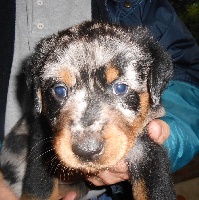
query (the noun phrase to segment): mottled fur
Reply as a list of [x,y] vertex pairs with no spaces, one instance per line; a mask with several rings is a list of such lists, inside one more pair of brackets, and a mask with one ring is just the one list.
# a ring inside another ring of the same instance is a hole
[[[147,199],[176,199],[170,172],[170,166],[166,151],[147,136],[146,126],[152,119],[164,116],[164,110],[161,104],[161,95],[172,75],[172,63],[170,58],[160,45],[153,40],[147,29],[140,27],[133,29],[105,23],[87,22],[82,24],[63,31],[40,42],[28,64],[26,70],[28,87],[34,96],[34,108],[22,122],[26,121],[27,129],[23,130],[24,124],[19,124],[6,139],[3,146],[1,166],[6,179],[16,189],[15,184],[23,182],[22,199],[56,199],[58,195],[58,181],[71,181],[82,180],[79,185],[74,184],[81,197],[87,190],[87,184],[83,184],[86,177],[116,165],[121,159],[125,159],[128,164],[134,199],[138,200]],[[23,147],[17,149],[9,143],[21,135]],[[18,166],[14,172],[14,178],[6,176],[6,165]],[[15,160],[21,153],[23,149],[23,161],[16,164]],[[18,171],[19,168],[23,168],[24,173]],[[12,154],[8,158],[7,154]],[[11,138],[14,133],[15,137]]]

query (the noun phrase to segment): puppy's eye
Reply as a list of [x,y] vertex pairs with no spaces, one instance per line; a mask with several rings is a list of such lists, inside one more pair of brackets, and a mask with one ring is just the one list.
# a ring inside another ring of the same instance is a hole
[[113,86],[113,90],[116,95],[122,95],[126,94],[127,90],[128,90],[128,86],[126,84],[122,83],[118,83]]
[[68,91],[66,86],[60,85],[56,85],[54,88],[54,93],[56,97],[60,98],[64,98],[68,96]]

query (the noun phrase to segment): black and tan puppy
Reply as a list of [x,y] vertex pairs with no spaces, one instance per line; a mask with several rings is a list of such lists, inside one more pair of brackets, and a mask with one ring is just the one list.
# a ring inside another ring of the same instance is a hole
[[[56,190],[59,181],[75,180],[79,177],[82,194],[86,191],[83,180],[89,175],[96,174],[117,164],[121,159],[125,159],[128,165],[134,199],[138,200],[151,199],[161,200],[165,199],[172,200],[176,198],[171,178],[169,162],[165,150],[150,139],[147,134],[146,126],[152,119],[164,116],[164,110],[161,104],[161,95],[172,75],[172,63],[169,56],[165,52],[153,39],[145,28],[138,28],[132,29],[104,23],[86,22],[78,26],[73,27],[43,40],[37,47],[27,67],[27,83],[34,96],[34,111],[29,113],[28,117],[22,120],[5,141],[3,146],[1,166],[5,178],[16,189],[22,187],[22,199],[35,199],[40,200],[57,198]],[[23,146],[16,145],[18,139]],[[21,155],[25,161],[18,161]],[[18,170],[23,168],[25,172]]]

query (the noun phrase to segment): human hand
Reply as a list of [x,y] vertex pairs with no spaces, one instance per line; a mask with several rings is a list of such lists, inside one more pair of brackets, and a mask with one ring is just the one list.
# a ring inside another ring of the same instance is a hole
[[[129,178],[127,163],[124,162],[126,161],[120,161],[120,162],[116,164],[118,165],[111,168],[102,172],[96,176],[93,176],[87,179],[90,181],[90,182],[97,186],[109,185],[113,184],[126,180],[130,179]],[[151,139],[152,139],[157,143],[161,145],[164,143],[169,136],[170,134],[170,128],[168,124],[162,120],[158,119],[151,121],[150,124],[148,126],[148,133]]]
[[115,184],[119,182],[124,181],[129,179],[128,168],[127,163],[123,160],[122,160],[116,164],[115,166],[107,170],[101,172],[96,176],[90,176],[87,180],[96,186],[99,186]]

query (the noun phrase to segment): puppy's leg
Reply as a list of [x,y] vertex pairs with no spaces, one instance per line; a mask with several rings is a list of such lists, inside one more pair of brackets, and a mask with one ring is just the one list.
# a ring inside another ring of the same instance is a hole
[[27,162],[26,163],[28,148],[29,127],[26,120],[26,116],[24,116],[16,125],[11,131],[4,139],[1,151],[0,156],[1,161],[0,166],[3,177],[6,183],[11,187],[15,194],[19,197],[21,196],[23,181],[25,174]]
[[174,189],[171,175],[170,170],[170,164],[165,150],[150,139],[146,133],[140,137],[137,141],[131,152],[129,153],[128,158],[129,166],[129,170],[132,176],[131,178],[132,186],[133,193],[135,200],[144,200],[148,199],[159,200],[172,200],[176,199],[176,195]]

